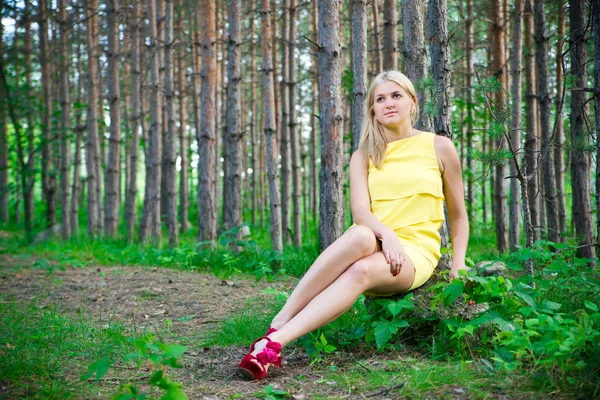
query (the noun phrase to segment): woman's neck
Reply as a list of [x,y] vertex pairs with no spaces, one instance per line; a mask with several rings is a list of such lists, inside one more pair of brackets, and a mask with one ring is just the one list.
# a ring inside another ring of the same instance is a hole
[[419,132],[407,123],[406,125],[402,125],[390,127],[384,127],[384,134],[388,142],[390,142],[407,138],[413,136]]

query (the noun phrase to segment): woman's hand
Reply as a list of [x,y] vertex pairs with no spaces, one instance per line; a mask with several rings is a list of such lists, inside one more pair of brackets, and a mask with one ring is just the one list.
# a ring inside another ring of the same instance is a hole
[[461,264],[453,262],[452,265],[451,269],[449,273],[449,280],[452,280],[459,277],[459,270],[465,270],[466,268],[467,267],[463,264]]
[[391,229],[384,232],[381,238],[382,246],[382,251],[387,263],[390,265],[390,271],[393,276],[397,276],[399,273],[402,266],[406,261],[407,256],[404,251],[404,247],[403,247],[395,233]]

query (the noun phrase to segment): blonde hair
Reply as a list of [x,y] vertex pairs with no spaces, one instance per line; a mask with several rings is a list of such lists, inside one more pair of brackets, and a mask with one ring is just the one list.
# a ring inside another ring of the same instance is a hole
[[368,162],[369,158],[378,169],[382,165],[385,155],[387,141],[384,135],[383,128],[379,121],[376,120],[374,110],[374,92],[376,87],[385,82],[392,81],[396,83],[412,98],[415,108],[415,112],[411,116],[411,125],[417,119],[419,111],[418,103],[413,83],[400,71],[385,71],[377,75],[372,82],[367,94],[367,100],[365,104],[363,121],[361,131],[361,137],[358,149]]

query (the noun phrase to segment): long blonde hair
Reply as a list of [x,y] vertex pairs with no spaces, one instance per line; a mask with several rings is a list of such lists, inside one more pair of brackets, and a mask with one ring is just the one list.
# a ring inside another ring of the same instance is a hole
[[388,81],[392,81],[396,83],[413,99],[415,110],[411,117],[411,125],[417,119],[419,111],[418,103],[413,83],[402,72],[390,70],[382,72],[375,77],[368,91],[365,105],[363,121],[361,131],[361,138],[358,148],[368,162],[369,158],[377,168],[381,168],[385,155],[387,141],[385,137],[382,125],[376,120],[374,110],[374,91],[377,86]]

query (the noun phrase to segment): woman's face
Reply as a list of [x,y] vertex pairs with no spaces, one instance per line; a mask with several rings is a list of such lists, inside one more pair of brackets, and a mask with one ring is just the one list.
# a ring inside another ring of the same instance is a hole
[[375,118],[383,125],[391,127],[401,125],[408,122],[411,126],[411,114],[414,113],[415,105],[413,100],[399,84],[393,81],[387,81],[377,86],[374,90],[374,102],[373,106]]

